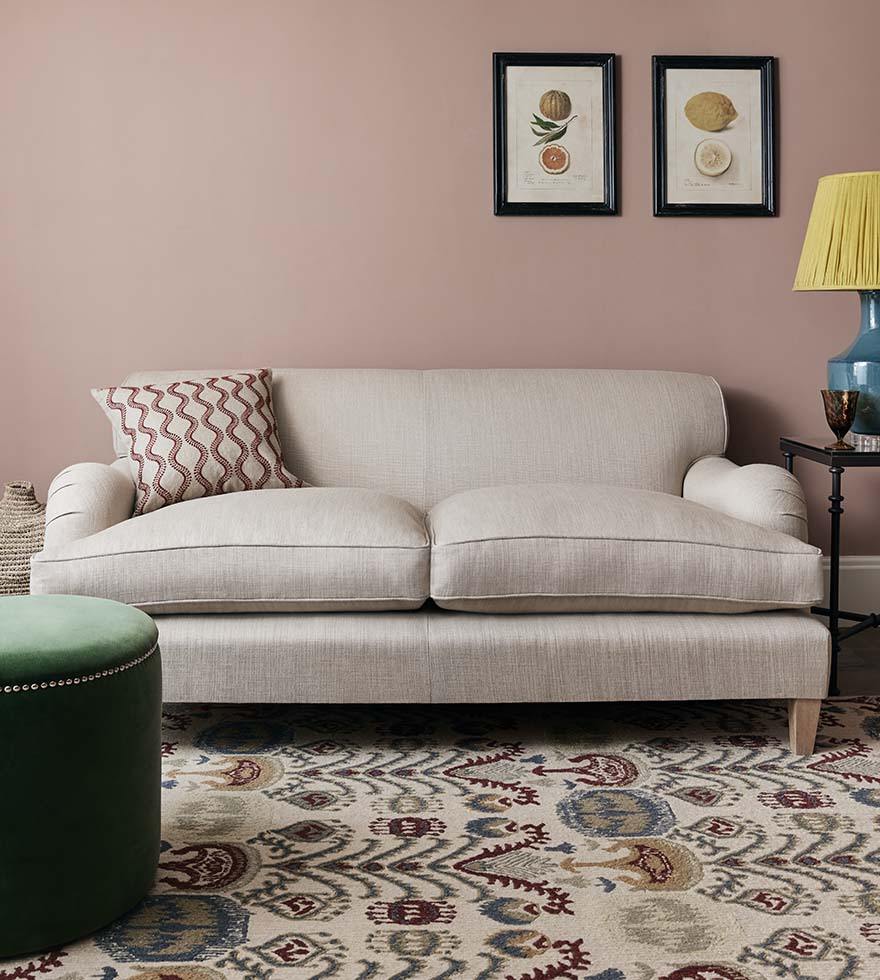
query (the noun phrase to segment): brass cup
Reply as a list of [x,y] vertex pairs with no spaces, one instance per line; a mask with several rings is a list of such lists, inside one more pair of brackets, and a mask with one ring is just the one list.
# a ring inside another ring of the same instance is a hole
[[826,449],[836,451],[853,451],[856,447],[844,441],[844,437],[852,427],[855,418],[860,390],[835,390],[821,389],[827,424],[837,439],[836,443],[826,446]]

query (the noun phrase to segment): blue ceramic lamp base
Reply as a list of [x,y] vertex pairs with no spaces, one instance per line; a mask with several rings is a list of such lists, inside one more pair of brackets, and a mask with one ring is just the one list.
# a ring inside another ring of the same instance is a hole
[[852,429],[853,433],[865,435],[880,435],[880,290],[860,291],[861,313],[860,331],[856,339],[845,351],[828,361],[828,388],[836,390],[860,390],[857,414]]

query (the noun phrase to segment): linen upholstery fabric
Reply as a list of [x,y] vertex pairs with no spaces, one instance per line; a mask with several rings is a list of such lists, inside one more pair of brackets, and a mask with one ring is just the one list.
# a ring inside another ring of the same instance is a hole
[[237,491],[301,486],[303,482],[290,474],[283,466],[272,402],[271,373],[268,368],[218,377],[174,380],[165,385],[119,386],[92,390],[92,394],[110,419],[127,451],[136,488],[134,515],[139,515],[185,500]]
[[694,463],[686,474],[683,487],[684,498],[756,525],[783,533],[803,541],[807,540],[807,507],[804,493],[797,479],[782,467],[766,464],[753,464],[740,467],[724,457],[706,457]]
[[636,701],[693,698],[821,698],[827,691],[830,658],[829,633],[822,623],[799,611],[764,612],[732,616],[691,613],[489,615],[445,611],[428,604],[420,610],[361,614],[157,616],[162,641],[167,701],[205,700],[232,702],[364,703],[473,702]]
[[135,489],[127,460],[118,459],[110,465],[102,463],[79,463],[68,467],[57,475],[50,485],[47,496],[45,549],[50,550],[89,536],[130,518],[133,514]]
[[0,597],[0,782],[18,802],[0,808],[0,959],[61,946],[95,930],[130,910],[152,886],[159,854],[161,668],[154,622],[138,611],[106,600],[66,596]]
[[[386,612],[342,598],[315,600],[325,563],[344,585],[358,579],[361,598],[367,585],[410,584],[409,561],[419,569],[419,586],[405,595],[416,606],[430,591],[423,513],[452,494],[488,486],[537,483],[609,486],[667,493],[699,511],[699,504],[680,500],[686,474],[733,517],[742,517],[729,468],[700,463],[724,454],[728,428],[720,389],[711,378],[671,373],[564,370],[415,371],[294,369],[274,372],[273,395],[285,465],[304,480],[327,487],[359,486],[408,501],[421,536],[402,535],[407,547],[390,556],[401,537],[341,537],[359,548],[333,565],[329,544],[295,533],[286,508],[274,524],[227,512],[227,503],[279,496],[284,506],[313,490],[270,490],[190,501],[127,522],[133,490],[111,475],[121,464],[72,468],[60,487],[55,518],[47,530],[46,548],[32,563],[36,591],[126,590],[138,602],[130,585],[147,586],[162,636],[169,699],[272,702],[566,700],[737,697],[820,698],[827,689],[829,645],[826,627],[798,610],[723,615],[695,613],[491,614],[441,610],[435,604]],[[162,534],[172,543],[163,557],[145,541],[142,556],[132,548],[131,527],[169,517],[177,511],[182,521]],[[750,516],[779,531],[779,493],[743,475],[757,501]],[[192,370],[142,373],[127,379],[134,386],[233,372]],[[351,507],[327,500],[334,519]],[[382,554],[361,554],[364,544],[377,545]]]
[[599,485],[529,485],[477,489],[457,494],[434,507],[428,517],[432,543],[431,596],[443,608],[487,612],[578,612],[599,611],[748,612],[762,609],[805,607],[820,600],[822,592],[821,551],[780,532],[769,531],[665,493]]
[[[374,369],[273,369],[273,395],[285,465],[308,483],[320,486],[357,486],[383,490],[425,511],[446,497],[463,490],[500,484],[601,482],[680,494],[685,473],[694,461],[704,456],[724,454],[728,424],[721,391],[713,378],[677,372],[564,369],[486,369],[413,371]],[[192,370],[169,372],[139,372],[126,378],[126,385],[165,384],[171,380],[229,371]]]
[[409,504],[377,491],[339,488],[306,488],[293,492],[273,489],[187,501],[113,526],[86,538],[38,554],[32,562],[32,592],[106,596],[151,612],[199,612],[379,609],[417,608],[427,597],[429,577],[429,547],[422,515]]
[[189,701],[198,692],[210,692],[210,700],[226,702],[325,703],[426,703],[433,700],[427,646],[429,620],[422,614],[426,607],[419,610],[292,614],[262,613],[257,614],[157,615],[156,620],[162,636],[166,700]]

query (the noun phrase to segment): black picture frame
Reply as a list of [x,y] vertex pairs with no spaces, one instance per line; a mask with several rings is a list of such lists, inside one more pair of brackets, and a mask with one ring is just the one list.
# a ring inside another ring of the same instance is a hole
[[[777,215],[778,184],[776,170],[777,151],[776,146],[776,59],[772,56],[683,56],[655,55],[652,60],[653,71],[653,195],[655,216],[727,216],[772,217]],[[761,83],[762,189],[762,203],[669,203],[667,193],[667,154],[666,73],[668,69],[697,69],[701,68],[759,70]]]
[[[495,52],[493,56],[494,147],[494,214],[498,216],[523,215],[534,216],[615,215],[618,207],[617,176],[617,133],[616,110],[617,87],[616,55],[611,53],[577,53],[573,54],[504,52]],[[506,87],[507,69],[512,66],[561,67],[598,67],[602,69],[603,91],[604,196],[601,202],[530,203],[508,201],[507,152],[507,110]]]

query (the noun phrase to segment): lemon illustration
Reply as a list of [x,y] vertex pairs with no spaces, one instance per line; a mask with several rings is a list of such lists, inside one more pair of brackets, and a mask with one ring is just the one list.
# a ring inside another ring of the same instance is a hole
[[728,145],[723,141],[717,138],[707,138],[697,144],[694,156],[695,164],[699,172],[705,176],[714,177],[720,176],[729,168],[732,161],[732,153]]
[[550,144],[542,149],[539,155],[539,162],[546,173],[553,175],[561,174],[568,170],[570,163],[570,156],[566,148],[558,144]]
[[542,94],[539,105],[541,113],[549,119],[557,122],[565,119],[570,115],[572,106],[570,97],[567,93],[557,90],[550,90]]
[[695,95],[688,100],[684,108],[684,113],[689,122],[697,128],[707,131],[714,132],[722,130],[737,118],[738,114],[732,102],[727,96],[717,92],[708,91]]

